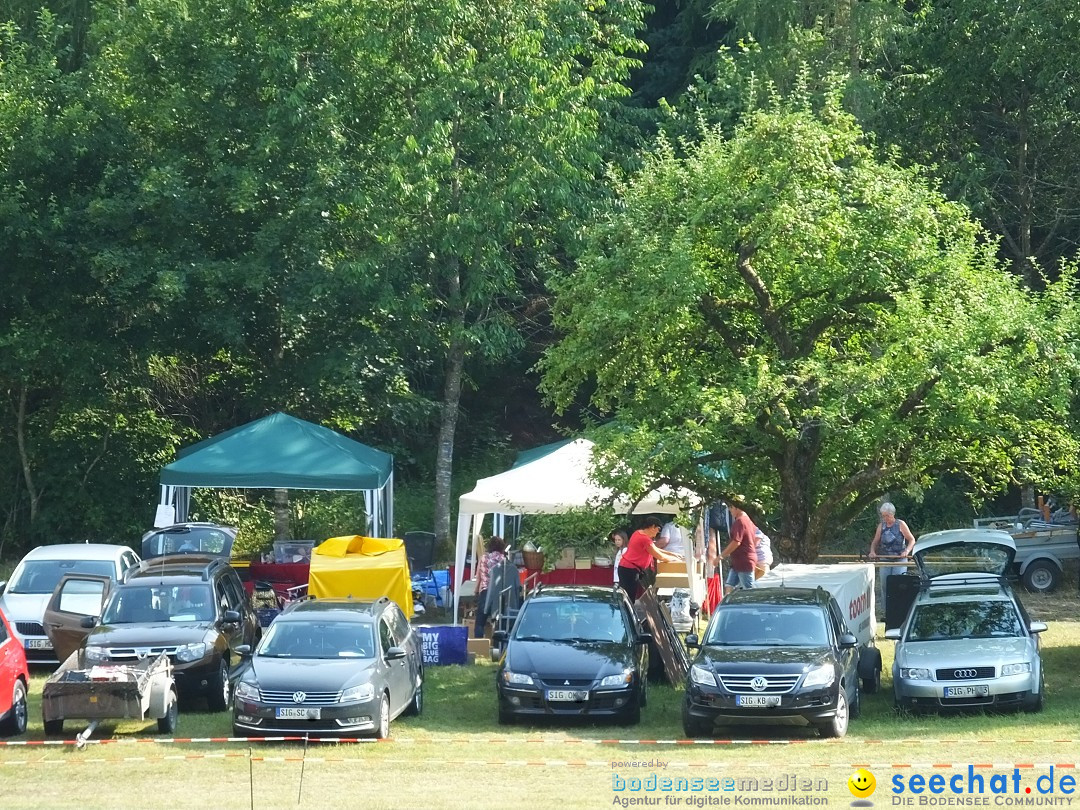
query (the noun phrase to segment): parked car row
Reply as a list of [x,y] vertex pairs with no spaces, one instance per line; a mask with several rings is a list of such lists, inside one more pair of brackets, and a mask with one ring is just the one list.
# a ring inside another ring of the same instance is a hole
[[[296,603],[281,613],[262,634],[236,571],[222,557],[182,554],[143,560],[118,573],[64,573],[48,596],[42,621],[55,656],[111,666],[166,655],[182,693],[205,695],[210,710],[230,709],[235,735],[323,735],[387,737],[394,717],[423,712],[424,667],[419,636],[392,600],[319,599]],[[701,637],[688,635],[685,644],[694,653],[685,682],[682,722],[687,737],[706,736],[723,724],[804,723],[827,737],[842,737],[861,710],[862,695],[879,689],[882,657],[874,645],[873,568],[858,566],[781,566],[757,588],[733,592],[718,605]],[[923,535],[913,550],[920,577],[908,579],[906,621],[885,636],[896,642],[892,679],[894,705],[905,712],[992,707],[1041,711],[1045,688],[1038,640],[1047,625],[1031,620],[1006,577],[1014,563],[1015,547],[1008,533],[990,530],[957,530]],[[542,718],[597,718],[637,724],[647,700],[648,649],[652,640],[620,588],[556,586],[537,589],[524,601],[509,630],[496,631],[503,653],[494,678],[499,723]],[[18,734],[26,729],[27,664],[24,649],[36,649],[0,621],[0,731]]]

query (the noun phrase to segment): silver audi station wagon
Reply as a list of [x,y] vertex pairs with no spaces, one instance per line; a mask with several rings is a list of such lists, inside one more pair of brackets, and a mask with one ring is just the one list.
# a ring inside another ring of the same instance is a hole
[[1012,537],[1003,531],[962,528],[923,535],[912,550],[920,576],[906,620],[900,628],[887,630],[884,637],[897,641],[892,672],[895,708],[912,711],[941,711],[949,709],[1010,708],[1036,712],[1043,708],[1044,687],[1038,634],[1048,629],[1045,623],[1031,621],[1006,577],[1011,568],[1016,550]]

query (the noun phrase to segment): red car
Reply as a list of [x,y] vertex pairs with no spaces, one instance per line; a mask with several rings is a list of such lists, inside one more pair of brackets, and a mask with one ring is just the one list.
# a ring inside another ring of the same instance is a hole
[[0,736],[11,736],[25,733],[27,726],[27,695],[29,676],[25,654],[22,645],[14,636],[6,617],[0,612]]

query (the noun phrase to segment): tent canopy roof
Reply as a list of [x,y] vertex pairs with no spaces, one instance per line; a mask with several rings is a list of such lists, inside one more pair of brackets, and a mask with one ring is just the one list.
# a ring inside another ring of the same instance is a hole
[[[573,508],[610,500],[613,493],[593,482],[591,477],[593,442],[580,438],[544,446],[522,454],[514,466],[501,474],[479,480],[472,491],[459,498],[459,512],[475,514],[485,513],[522,514],[561,513]],[[682,511],[684,493],[676,493],[665,487],[649,493],[639,501],[634,509],[635,513],[661,513],[676,514]],[[627,512],[630,508],[630,502],[617,500],[612,504],[616,512]]]
[[339,490],[377,490],[385,485],[393,472],[393,456],[348,438],[328,428],[278,412],[202,441],[179,452],[177,460],[163,468],[160,475],[161,484],[170,486]]

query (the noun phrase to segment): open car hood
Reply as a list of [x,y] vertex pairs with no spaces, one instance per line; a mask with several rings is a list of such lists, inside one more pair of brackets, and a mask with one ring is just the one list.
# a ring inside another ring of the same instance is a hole
[[980,574],[1003,576],[1010,571],[1016,552],[1015,542],[1007,532],[987,529],[957,529],[926,534],[920,537],[913,549],[913,555],[922,577],[929,578],[951,575]]

